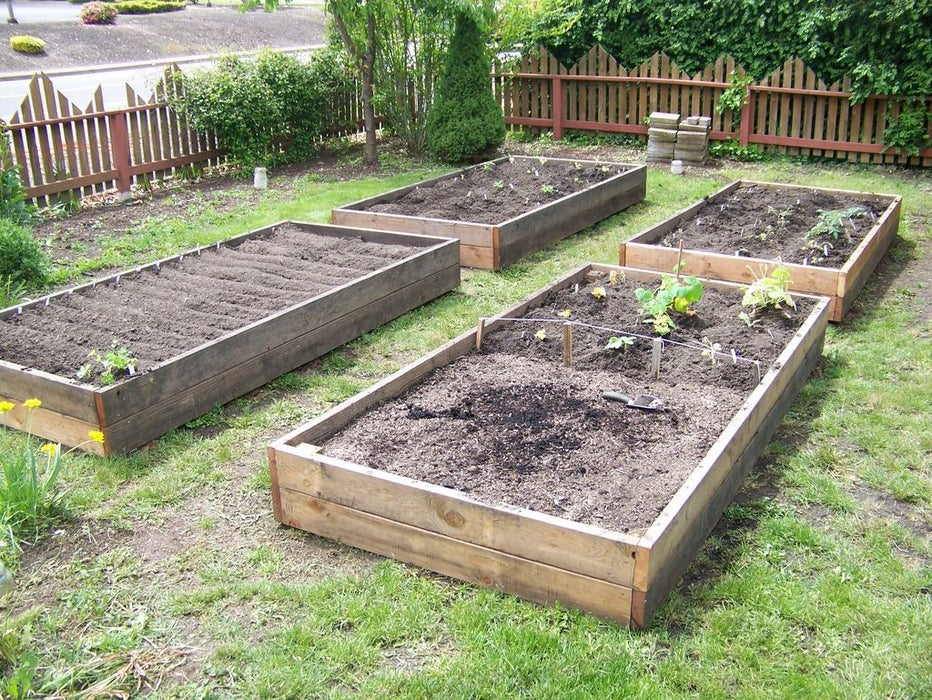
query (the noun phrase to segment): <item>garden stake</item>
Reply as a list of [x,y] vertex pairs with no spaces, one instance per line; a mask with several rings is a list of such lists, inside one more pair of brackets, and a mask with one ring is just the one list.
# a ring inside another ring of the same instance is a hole
[[570,367],[572,366],[572,322],[565,322],[563,328],[563,361],[565,366]]
[[486,321],[485,317],[480,317],[477,325],[476,338],[476,349],[479,350],[483,339],[483,334]]
[[660,362],[663,345],[663,340],[660,338],[655,338],[653,342],[651,362],[652,364],[652,373],[656,379],[660,379]]
[[679,242],[678,254],[677,261],[675,269],[676,277],[677,282],[679,282],[681,277],[681,271],[684,243],[682,237]]

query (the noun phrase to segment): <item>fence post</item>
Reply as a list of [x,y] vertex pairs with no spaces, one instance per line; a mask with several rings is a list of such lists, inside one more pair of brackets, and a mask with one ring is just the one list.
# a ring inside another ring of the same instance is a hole
[[553,127],[553,135],[556,140],[561,140],[563,136],[564,106],[564,99],[562,85],[562,78],[558,75],[552,76],[552,99],[551,103]]
[[741,118],[739,130],[739,137],[740,145],[744,147],[749,145],[754,113],[752,101],[752,92],[749,86],[745,94],[745,100],[741,110]]
[[118,112],[110,115],[109,123],[112,154],[115,168],[118,172],[118,191],[124,195],[129,193],[132,183],[129,136],[127,124],[127,116],[125,112]]

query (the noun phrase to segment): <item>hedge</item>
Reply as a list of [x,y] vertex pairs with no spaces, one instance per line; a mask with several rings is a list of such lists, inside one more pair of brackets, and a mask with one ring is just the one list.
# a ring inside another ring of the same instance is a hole
[[129,15],[160,13],[183,10],[187,2],[174,0],[120,0],[112,4],[117,9],[120,14]]

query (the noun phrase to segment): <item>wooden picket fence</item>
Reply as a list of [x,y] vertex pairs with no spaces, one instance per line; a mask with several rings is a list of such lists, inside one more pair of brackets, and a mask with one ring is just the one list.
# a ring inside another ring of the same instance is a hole
[[[81,109],[56,89],[51,79],[43,74],[34,74],[20,108],[6,125],[0,124],[9,142],[14,163],[19,166],[28,197],[41,206],[50,206],[65,197],[81,198],[109,191],[129,192],[133,186],[171,177],[187,166],[212,166],[224,163],[224,156],[214,135],[195,132],[169,105],[170,91],[184,89],[171,76],[178,68],[172,65],[147,99],[141,96],[129,84],[125,86],[127,107],[105,110],[102,90],[99,85],[86,109]],[[353,87],[336,97],[327,111],[332,126],[326,130],[326,136],[342,136],[357,133],[361,122],[361,105],[358,90]]]
[[712,117],[712,139],[738,139],[742,145],[757,144],[789,154],[845,159],[855,162],[932,166],[932,149],[926,149],[916,158],[887,149],[882,142],[887,118],[899,115],[902,103],[893,98],[874,94],[859,104],[850,104],[850,77],[828,86],[799,59],[787,60],[782,66],[748,88],[747,102],[739,115],[718,112],[716,105],[721,94],[729,85],[731,73],[746,74],[730,55],[722,57],[691,76],[682,70],[666,55],[658,52],[642,64],[628,70],[598,45],[568,68],[542,47],[528,54],[510,71],[497,65],[493,73],[493,87],[509,125],[551,130],[560,139],[566,129],[646,135],[645,118],[654,110]]

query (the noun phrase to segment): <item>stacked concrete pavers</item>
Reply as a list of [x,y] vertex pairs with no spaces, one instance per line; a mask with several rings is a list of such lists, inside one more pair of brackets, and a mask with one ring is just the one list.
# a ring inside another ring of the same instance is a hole
[[707,159],[711,118],[702,116],[690,116],[679,123],[673,157],[676,160],[681,160],[684,164],[699,165],[704,164]]
[[647,162],[664,162],[673,159],[677,136],[677,127],[680,120],[680,114],[671,113],[653,112],[649,118]]

